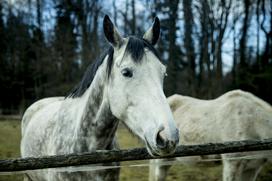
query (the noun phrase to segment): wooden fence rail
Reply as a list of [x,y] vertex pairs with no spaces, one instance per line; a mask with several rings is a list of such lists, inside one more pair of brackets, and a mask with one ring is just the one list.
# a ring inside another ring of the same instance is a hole
[[[41,169],[48,168],[52,168],[83,165],[114,162],[124,161],[139,160],[154,159],[154,157],[150,156],[145,148],[135,148],[137,149],[122,150],[98,151],[91,153],[72,154],[66,155],[49,156],[45,157],[35,158],[21,158],[4,160],[0,160],[0,172],[7,172],[29,170]],[[244,152],[251,151],[272,150],[272,139],[266,139],[264,140],[250,140],[230,142],[220,143],[212,143],[200,145],[178,146],[175,153],[171,155],[163,157],[155,157],[158,158],[167,158],[180,157],[201,155],[220,154],[225,153]]]

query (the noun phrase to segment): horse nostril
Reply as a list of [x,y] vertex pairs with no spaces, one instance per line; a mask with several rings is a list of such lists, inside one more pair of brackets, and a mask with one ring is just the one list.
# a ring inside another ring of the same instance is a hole
[[157,133],[156,140],[156,145],[161,148],[165,148],[167,145],[167,141],[163,138],[161,134],[163,131],[163,129],[161,130]]
[[172,147],[176,147],[176,141],[169,141],[169,146]]

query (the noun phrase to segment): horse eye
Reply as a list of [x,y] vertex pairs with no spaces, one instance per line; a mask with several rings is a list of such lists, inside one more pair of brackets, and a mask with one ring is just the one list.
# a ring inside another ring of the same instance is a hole
[[132,70],[128,69],[130,68],[126,68],[121,71],[121,72],[124,77],[129,77],[130,79],[133,75]]

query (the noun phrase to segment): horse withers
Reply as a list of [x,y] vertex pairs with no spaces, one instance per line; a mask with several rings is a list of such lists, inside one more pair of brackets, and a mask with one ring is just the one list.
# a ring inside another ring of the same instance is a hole
[[[158,18],[156,18],[151,28],[144,34],[143,38],[139,38],[132,36],[123,39],[107,15],[105,16],[103,23],[104,34],[111,46],[105,53],[88,68],[82,80],[67,97],[55,97],[43,99],[35,103],[28,108],[23,117],[22,124],[22,129],[21,152],[22,157],[38,157],[50,155],[56,155],[87,152],[91,152],[97,150],[106,150],[117,149],[115,134],[119,121],[121,121],[136,135],[144,142],[149,153],[154,156],[158,156],[168,155],[173,153],[179,140],[179,133],[166,98],[163,92],[163,81],[166,70],[166,67],[160,59],[157,52],[154,47],[159,38],[160,32],[160,23]],[[119,169],[112,171],[103,170],[92,172],[78,172],[74,173],[66,172],[57,172],[52,169],[40,171],[30,171],[26,179],[39,180],[118,180]],[[118,163],[112,163],[113,166]]]

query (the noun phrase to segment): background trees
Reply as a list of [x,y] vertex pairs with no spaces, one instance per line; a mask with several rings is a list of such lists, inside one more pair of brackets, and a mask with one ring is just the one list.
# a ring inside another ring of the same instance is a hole
[[272,104],[272,62],[271,58],[272,30],[272,9],[270,0],[242,0],[238,1],[228,0],[219,1],[207,0],[159,0],[143,1],[125,0],[111,1],[99,0],[95,1],[89,0],[1,0],[0,5],[0,108],[2,113],[11,113],[16,114],[21,112],[35,100],[48,96],[65,95],[80,79],[85,69],[100,53],[107,46],[103,36],[101,22],[104,15],[109,14],[124,35],[134,34],[142,35],[157,14],[161,20],[162,32],[160,41],[157,47],[162,57],[168,64],[168,76],[165,80],[165,91],[167,95],[177,93],[202,98],[214,98],[229,90],[239,88],[252,92]]

